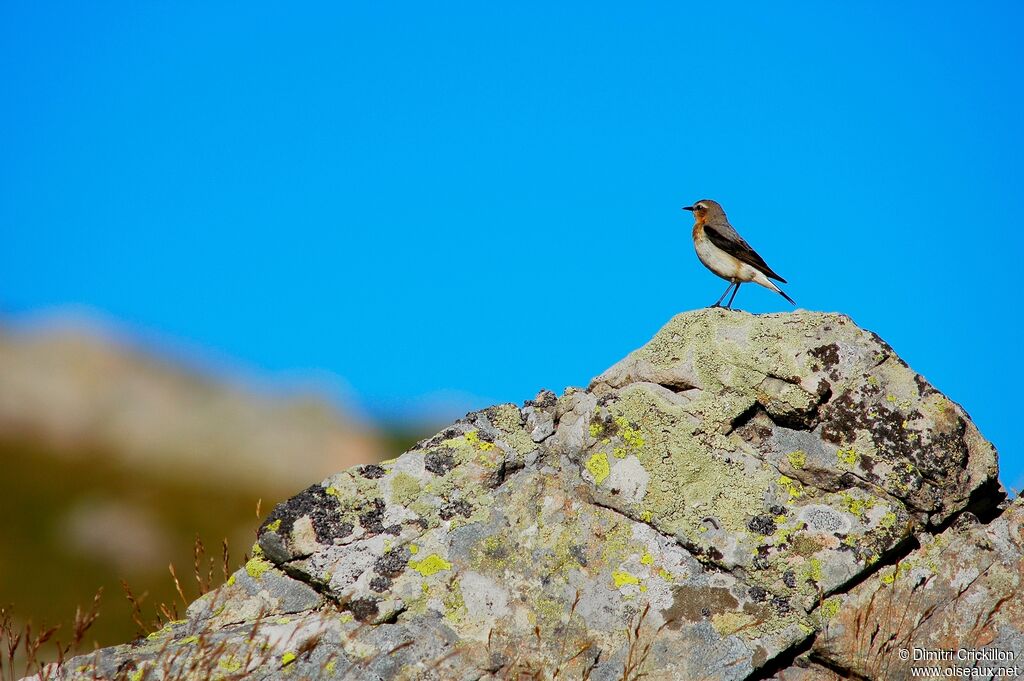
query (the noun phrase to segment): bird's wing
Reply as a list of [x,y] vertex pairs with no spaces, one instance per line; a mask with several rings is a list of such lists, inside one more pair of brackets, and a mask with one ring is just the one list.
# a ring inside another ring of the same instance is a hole
[[773,271],[761,257],[752,248],[748,243],[733,230],[731,235],[726,234],[709,224],[705,224],[704,229],[705,233],[712,244],[741,261],[754,267],[769,277],[783,283],[788,282]]

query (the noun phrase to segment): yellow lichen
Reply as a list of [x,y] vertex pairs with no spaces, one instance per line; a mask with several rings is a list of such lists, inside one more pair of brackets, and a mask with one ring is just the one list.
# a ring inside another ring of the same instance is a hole
[[273,566],[270,562],[260,557],[255,556],[246,563],[245,568],[249,576],[254,579],[259,579],[266,571],[270,570]]
[[479,436],[478,431],[474,430],[466,433],[463,436],[467,443],[476,448],[482,451],[489,451],[495,449],[495,444],[482,440]]
[[281,667],[285,667],[293,662],[297,659],[297,655],[291,651],[287,651],[282,655],[281,660]]
[[840,497],[841,503],[844,508],[851,513],[861,518],[865,516],[866,511],[870,510],[875,504],[874,498],[862,498],[854,496],[848,492],[841,492]]
[[849,467],[853,467],[858,463],[860,456],[856,450],[851,448],[852,449],[844,450],[841,449],[837,451],[836,455],[839,462]]
[[585,465],[586,468],[594,478],[595,484],[600,484],[607,478],[610,473],[610,465],[606,454],[602,453],[597,453],[589,458]]
[[612,573],[612,575],[615,587],[620,588],[626,585],[639,585],[640,581],[639,578],[623,570],[617,570]]
[[827,620],[833,619],[838,614],[843,600],[839,597],[831,597],[822,602],[819,611],[822,619]]
[[817,583],[822,580],[822,561],[816,558],[811,558],[808,563],[804,573],[807,578]]
[[803,493],[800,483],[789,477],[781,474],[777,481],[777,482],[783,489],[787,491],[790,500],[801,497]]
[[627,419],[621,416],[615,418],[615,422],[619,429],[622,439],[629,448],[638,449],[644,446],[645,441],[639,430],[632,427]]
[[644,565],[651,565],[654,561],[653,557],[649,552],[645,552],[641,557],[640,562]]
[[424,576],[431,576],[441,571],[450,570],[453,564],[436,554],[432,554],[420,560],[409,560],[408,566],[415,570]]
[[796,469],[801,469],[807,464],[807,456],[805,452],[801,450],[798,450],[787,454],[787,458],[792,467]]

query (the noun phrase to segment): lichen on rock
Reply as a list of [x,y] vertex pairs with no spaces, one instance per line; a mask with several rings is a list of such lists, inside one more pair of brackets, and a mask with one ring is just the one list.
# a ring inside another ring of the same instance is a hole
[[[341,472],[278,506],[263,523],[257,543],[265,556],[218,591],[218,620],[207,596],[189,611],[191,625],[166,634],[180,640],[206,621],[225,642],[240,639],[239,623],[264,622],[272,614],[287,613],[320,638],[307,647],[267,639],[267,648],[290,674],[353,679],[502,678],[528,672],[540,678],[619,679],[643,649],[642,670],[651,678],[764,679],[775,671],[844,668],[868,678],[895,678],[858,663],[850,632],[879,594],[914,596],[912,584],[947,584],[930,592],[945,600],[971,575],[957,573],[949,556],[973,542],[969,560],[993,565],[975,588],[992,617],[985,634],[1008,644],[1022,641],[1020,612],[1021,550],[1017,505],[1006,512],[994,451],[962,411],[906,366],[882,340],[841,315],[804,312],[764,316],[710,309],[678,315],[642,347],[597,377],[586,390],[571,388],[558,397],[546,390],[522,407],[506,404],[473,413],[391,461]],[[106,670],[130,657],[152,659],[155,648],[131,644],[89,655],[89,664]],[[937,647],[960,634],[948,618],[929,634]],[[976,517],[976,527],[964,529],[957,522]],[[267,668],[249,675],[274,676]]]

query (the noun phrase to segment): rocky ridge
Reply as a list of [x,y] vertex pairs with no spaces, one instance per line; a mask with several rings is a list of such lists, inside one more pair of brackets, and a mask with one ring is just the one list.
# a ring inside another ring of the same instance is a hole
[[677,315],[645,345],[598,376],[586,390],[569,389],[559,397],[545,391],[522,407],[506,404],[475,412],[393,460],[340,472],[278,506],[263,522],[253,559],[221,588],[191,604],[187,617],[141,640],[74,659],[62,668],[67,676],[94,676],[398,679],[558,678],[563,679],[716,679],[907,678],[907,665],[896,652],[909,644],[932,649],[986,646],[1024,652],[1024,504],[1008,502],[998,482],[996,453],[961,409],[909,368],[884,341],[840,315],[805,312],[760,316],[710,309]]

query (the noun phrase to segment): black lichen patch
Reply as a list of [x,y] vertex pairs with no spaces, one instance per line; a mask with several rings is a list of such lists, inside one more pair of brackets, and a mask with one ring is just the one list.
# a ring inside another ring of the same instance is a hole
[[410,555],[406,546],[389,551],[381,556],[375,561],[374,570],[378,575],[391,578],[399,576],[406,569]]
[[350,535],[353,529],[352,523],[342,521],[340,504],[338,499],[330,494],[321,486],[317,484],[310,487],[288,500],[277,505],[261,526],[260,534],[264,533],[268,525],[281,521],[275,531],[282,536],[287,536],[291,531],[296,520],[307,515],[312,523],[316,539],[319,543],[330,544],[335,540]]
[[588,559],[586,553],[586,549],[585,545],[579,544],[574,544],[569,546],[569,552],[577,561],[582,567],[586,567],[588,564]]
[[782,580],[785,585],[790,588],[796,588],[796,578],[794,570],[788,570],[783,573]]
[[751,517],[747,524],[747,528],[751,531],[766,536],[774,534],[777,528],[776,523],[773,517],[766,514]]
[[777,596],[772,599],[771,603],[778,613],[783,615],[791,611],[791,606],[789,600],[781,596]]
[[348,605],[348,609],[357,621],[366,623],[371,622],[376,618],[379,613],[377,600],[369,598],[351,600]]
[[[927,419],[919,410],[896,406],[895,398],[887,397],[884,401],[872,396],[878,390],[865,379],[862,386],[844,394],[825,407],[821,433],[823,439],[840,447],[852,447],[860,431],[868,433],[875,448],[875,456],[867,461],[863,456],[859,462],[867,480],[896,490],[901,498],[912,497],[915,507],[931,511],[941,502],[939,488],[947,488],[958,483],[969,456],[965,436],[967,424],[958,412],[950,412],[941,418]],[[893,470],[884,482],[874,471],[880,460],[891,462]],[[919,390],[926,394],[929,387],[922,379],[917,381]],[[919,493],[925,480],[931,483],[932,489]],[[914,426],[925,422],[926,427]]]
[[769,593],[767,590],[760,586],[756,586],[749,587],[748,594],[749,596],[754,602],[759,603],[766,601],[768,597]]
[[367,534],[379,534],[385,531],[382,521],[385,509],[385,504],[382,499],[376,498],[368,502],[369,510],[359,515],[359,523]]
[[447,428],[441,432],[430,438],[423,443],[423,448],[429,448],[436,447],[446,440],[451,440],[459,437],[463,435],[461,430],[453,426]]
[[362,477],[370,479],[378,479],[384,476],[386,472],[381,466],[373,464],[361,466],[357,469]]
[[391,587],[393,581],[389,578],[378,575],[372,578],[369,585],[370,589],[375,592],[380,593],[387,592]]
[[832,369],[839,364],[840,359],[839,354],[839,348],[836,343],[819,346],[808,351],[808,355],[818,360],[824,369]]
[[[613,437],[619,433],[619,425],[610,414],[605,414],[592,420],[591,427],[591,433],[599,440]],[[631,424],[631,427],[637,427],[636,424]]]
[[449,502],[440,507],[438,513],[442,520],[449,520],[457,515],[468,518],[472,515],[473,509],[471,505],[463,499]]
[[430,450],[425,456],[424,463],[426,470],[436,475],[441,476],[446,474],[456,466],[454,452],[449,448]]

